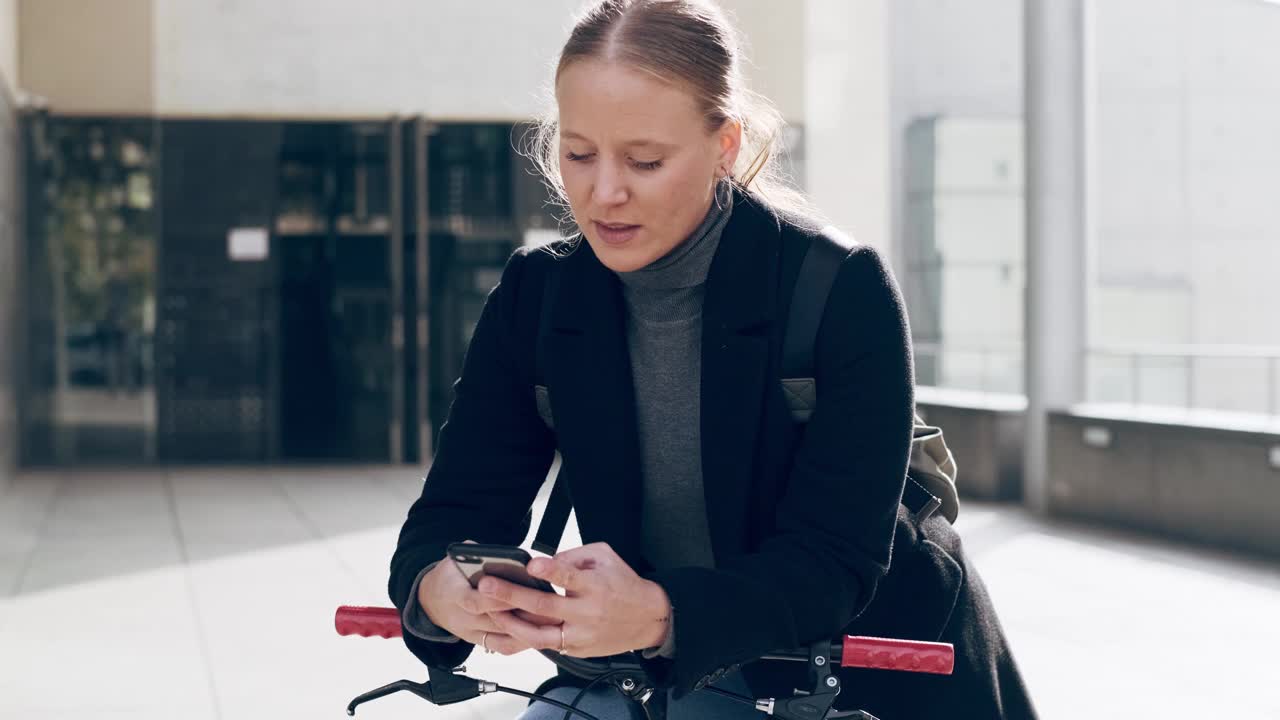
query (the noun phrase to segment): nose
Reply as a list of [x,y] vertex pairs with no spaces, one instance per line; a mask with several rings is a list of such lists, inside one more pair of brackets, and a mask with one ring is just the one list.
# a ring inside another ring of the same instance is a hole
[[629,190],[623,171],[610,163],[597,163],[597,170],[592,189],[592,199],[596,204],[606,206],[614,206],[624,204],[629,198]]

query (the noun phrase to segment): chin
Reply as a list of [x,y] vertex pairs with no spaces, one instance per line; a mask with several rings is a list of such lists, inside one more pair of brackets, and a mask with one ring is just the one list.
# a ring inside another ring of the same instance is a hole
[[599,241],[593,240],[588,237],[588,242],[597,258],[606,268],[614,272],[630,272],[644,268],[657,259],[649,252],[647,248],[626,246],[611,246]]

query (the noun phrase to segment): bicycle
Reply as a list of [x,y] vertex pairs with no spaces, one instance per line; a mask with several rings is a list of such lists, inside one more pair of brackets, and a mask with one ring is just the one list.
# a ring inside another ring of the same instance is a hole
[[[954,667],[954,649],[952,644],[846,635],[830,641],[819,641],[804,649],[770,652],[757,660],[807,662],[811,689],[797,692],[794,697],[753,699],[709,686],[703,689],[752,705],[755,709],[781,720],[878,720],[865,710],[835,711],[832,706],[841,689],[839,678],[831,672],[832,666],[950,675]],[[465,665],[450,669],[428,666],[429,682],[419,683],[403,679],[357,696],[348,704],[347,713],[352,717],[360,704],[405,690],[435,705],[447,705],[496,692],[504,692],[550,704],[589,720],[599,719],[573,706],[577,699],[567,704],[543,696],[462,675]],[[622,656],[589,659],[573,658],[546,650],[540,652],[560,667],[590,683],[577,695],[580,699],[592,685],[606,681],[637,703],[651,719],[649,701],[656,690],[639,664]],[[340,606],[335,613],[335,628],[339,635],[392,638],[401,637],[400,613],[396,608]]]

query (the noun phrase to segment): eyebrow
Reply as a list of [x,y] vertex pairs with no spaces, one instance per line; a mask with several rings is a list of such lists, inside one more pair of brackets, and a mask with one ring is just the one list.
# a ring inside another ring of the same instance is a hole
[[[643,138],[626,141],[622,144],[627,147],[651,147],[661,149],[668,149],[674,147],[674,145],[657,141],[652,139]],[[587,142],[591,142],[588,138],[578,133],[570,131],[561,131],[561,137],[567,139],[575,139]]]

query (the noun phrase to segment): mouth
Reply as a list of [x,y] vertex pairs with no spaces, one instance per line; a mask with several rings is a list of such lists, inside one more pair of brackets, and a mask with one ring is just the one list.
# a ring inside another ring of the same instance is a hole
[[621,223],[604,223],[597,221],[592,221],[597,234],[608,245],[619,245],[624,244],[634,238],[638,233],[642,226],[638,225]]

